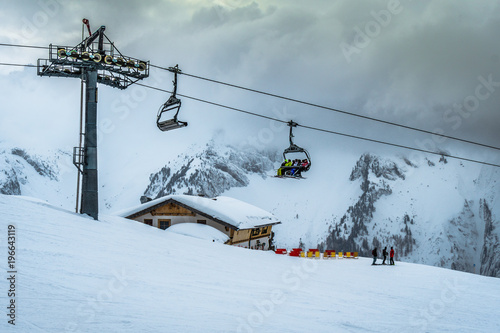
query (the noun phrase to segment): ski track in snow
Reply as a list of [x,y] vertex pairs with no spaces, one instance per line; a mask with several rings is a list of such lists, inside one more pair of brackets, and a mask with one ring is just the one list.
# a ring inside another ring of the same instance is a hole
[[[9,223],[16,226],[16,261],[18,273],[16,283],[16,327],[9,326],[5,313],[8,286],[6,278],[0,281],[0,302],[4,304],[4,315],[0,323],[0,332],[496,332],[500,331],[498,311],[500,304],[500,279],[492,278],[428,266],[398,262],[393,266],[371,267],[371,258],[324,260],[297,258],[232,247],[208,240],[161,230],[117,217],[104,215],[98,221],[20,197],[0,195],[0,220],[5,240]],[[2,269],[6,272],[6,243],[0,242]]]

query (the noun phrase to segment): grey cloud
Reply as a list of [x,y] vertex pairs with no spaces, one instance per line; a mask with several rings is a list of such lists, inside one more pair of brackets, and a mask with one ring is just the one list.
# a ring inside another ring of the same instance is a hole
[[[380,32],[348,62],[341,49],[342,42],[355,47],[356,28],[364,30],[367,23],[376,21],[373,15],[387,9],[392,0],[362,1],[332,1],[320,0],[301,2],[285,0],[267,1],[220,0],[208,1],[90,1],[63,1],[55,14],[28,38],[12,38],[11,42],[45,45],[52,43],[77,43],[80,38],[82,17],[89,17],[93,30],[102,24],[107,26],[107,34],[125,54],[150,60],[157,65],[172,66],[177,63],[187,72],[274,93],[426,129],[442,128],[448,134],[496,144],[500,138],[496,128],[500,121],[500,88],[496,89],[467,118],[453,111],[453,105],[473,96],[479,83],[478,77],[492,75],[494,82],[500,82],[500,46],[496,40],[500,28],[500,8],[497,1],[485,0],[480,2],[434,1],[400,1],[401,12],[392,16],[389,25],[380,27]],[[417,136],[412,133],[396,130],[324,111],[182,77],[178,90],[185,94],[272,116],[272,108],[287,108],[296,115],[296,120],[305,124],[388,140],[403,136],[410,145]],[[235,122],[227,130],[242,136],[268,124],[260,120],[186,100],[185,115],[199,131],[205,128],[207,132],[224,126],[219,119]],[[32,20],[35,14],[44,9],[35,1],[12,1],[5,6],[5,16],[21,18],[6,20],[1,36],[13,36],[29,25],[22,19]],[[134,120],[153,116],[166,94],[150,91],[140,110],[131,110]],[[40,52],[21,52],[12,50],[10,55],[4,54],[3,61],[33,62],[45,54]],[[168,73],[156,69],[144,83],[168,89],[172,78]],[[47,88],[47,108],[58,96]],[[32,72],[32,80],[48,85],[55,79],[37,78]],[[328,150],[328,141],[313,139],[324,135],[309,134],[312,142],[323,142]],[[354,146],[363,147],[363,143],[345,140]],[[78,100],[79,92],[75,90],[74,99]],[[242,130],[239,126],[240,122],[246,125]]]

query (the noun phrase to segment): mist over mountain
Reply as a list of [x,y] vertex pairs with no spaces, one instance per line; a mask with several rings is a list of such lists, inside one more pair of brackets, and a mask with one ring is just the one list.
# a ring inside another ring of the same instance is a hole
[[150,183],[143,194],[154,199],[171,194],[203,195],[209,197],[214,197],[233,187],[244,187],[250,185],[249,175],[258,175],[264,178],[273,169],[273,165],[281,158],[277,152],[259,152],[249,149],[242,151],[230,146],[216,146],[213,140],[197,151],[194,145],[190,150],[190,154],[184,153],[149,177]]
[[[0,109],[0,213],[5,240],[11,224],[16,227],[16,296],[18,331],[162,331],[167,324],[173,332],[257,331],[262,332],[443,332],[500,331],[498,285],[500,274],[500,65],[500,1],[414,1],[350,0],[330,1],[249,0],[131,1],[22,0],[2,2],[0,85],[4,96]],[[359,260],[309,260],[222,245],[207,239],[209,225],[193,233],[195,223],[162,230],[115,216],[117,212],[169,194],[228,196],[262,208],[282,221],[272,228],[276,248],[296,248],[360,252]],[[87,159],[89,165],[97,161],[99,220],[78,213],[77,174],[71,150],[95,131],[81,122],[85,119],[96,126],[97,159]],[[274,177],[291,140],[310,154],[312,167],[299,180]],[[165,132],[158,129],[158,111],[173,94],[182,100],[182,109],[168,112],[190,126]],[[376,247],[380,256],[384,247],[396,249],[396,266],[370,266],[371,250]],[[96,92],[89,71],[113,80],[99,80]],[[333,288],[332,280],[352,284],[355,288]],[[5,257],[14,245],[0,242]],[[97,117],[88,113],[96,97]]]
[[[421,157],[413,161],[403,156],[382,156],[366,153],[355,159],[350,156],[335,156],[337,162],[319,163],[304,175],[306,179],[281,179],[273,177],[281,161],[281,154],[276,151],[241,150],[212,140],[205,144],[195,144],[148,176],[139,163],[131,171],[137,180],[133,187],[123,183],[120,188],[101,176],[101,211],[111,211],[125,208],[131,204],[138,204],[141,196],[156,198],[171,194],[188,194],[212,197],[223,194],[247,201],[273,213],[283,222],[275,228],[275,242],[278,247],[292,248],[300,245],[309,248],[334,249],[338,251],[358,251],[364,256],[370,256],[372,247],[377,247],[380,255],[383,247],[394,246],[398,260],[420,263],[491,276],[500,277],[500,238],[498,169],[468,164],[442,157]],[[60,151],[42,156],[17,147],[9,148],[4,146],[0,154],[3,166],[0,181],[0,188],[3,194],[34,196],[70,209],[74,202],[75,170],[67,167],[70,154]]]
[[[215,146],[211,143],[203,151],[190,155],[185,154],[150,176],[150,183],[143,194],[155,198],[165,195],[178,193],[214,196],[224,193],[246,199],[267,209],[282,219],[283,224],[276,227],[276,242],[279,246],[291,248],[300,245],[348,251],[358,251],[368,257],[373,247],[378,247],[380,255],[384,246],[394,246],[400,259],[499,277],[498,260],[498,197],[500,192],[497,184],[498,172],[487,167],[480,167],[451,160],[443,156],[412,161],[405,157],[382,157],[371,154],[363,154],[353,166],[349,174],[317,175],[304,180],[278,179],[271,177],[281,160],[276,155],[239,153],[230,147]],[[328,191],[310,191],[321,188],[318,183],[338,182],[340,176],[342,192],[333,194]],[[326,207],[323,200],[330,197],[333,202]]]

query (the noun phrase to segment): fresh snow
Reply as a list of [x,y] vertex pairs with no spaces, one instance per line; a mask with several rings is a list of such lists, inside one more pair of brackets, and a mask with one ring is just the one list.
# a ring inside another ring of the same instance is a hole
[[[365,221],[368,233],[366,238],[370,246],[375,238],[391,247],[391,235],[405,237],[403,219],[410,218],[415,223],[410,226],[415,244],[404,260],[466,271],[498,276],[497,264],[499,256],[497,218],[500,214],[499,171],[495,168],[448,159],[447,163],[441,162],[439,156],[412,155],[410,162],[404,155],[398,156],[390,155],[376,156],[381,166],[396,165],[406,178],[385,179],[370,172],[368,176],[375,186],[386,184],[392,189],[391,195],[383,195],[377,200],[371,221]],[[357,203],[362,193],[360,177],[351,182],[349,175],[360,159],[359,155],[353,152],[341,151],[330,154],[321,154],[313,146],[310,151],[314,163],[305,180],[281,179],[273,177],[274,170],[262,174],[242,170],[246,186],[238,187],[227,178],[220,178],[218,173],[194,181],[183,177],[170,185],[179,193],[185,193],[188,189],[209,187],[219,194],[241,200],[270,212],[282,223],[273,227],[275,244],[279,247],[297,247],[301,243],[311,248],[323,243],[350,208]],[[71,210],[75,205],[76,169],[71,163],[71,154],[61,152],[55,154],[31,148],[23,149],[33,161],[37,161],[50,177],[39,174],[26,158],[11,153],[17,147],[0,141],[0,163],[5,163],[7,173],[0,173],[0,185],[13,178],[19,184],[21,194],[41,198],[52,204]],[[100,169],[99,184],[100,215],[136,206],[148,187],[150,173],[159,170],[163,164],[146,163],[139,157],[144,153],[134,152],[122,168],[106,168],[111,159],[102,153],[99,160]],[[203,156],[203,171],[209,171],[217,164],[239,159],[246,155],[235,153],[234,149],[220,143],[199,143],[178,156],[162,156],[161,160],[168,160],[172,172],[178,172],[190,159],[194,165]],[[491,212],[493,228],[485,228],[484,211],[486,205]],[[270,161],[265,153],[250,155],[260,166],[258,155],[264,161]],[[352,224],[346,223],[344,237],[349,235]],[[157,182],[155,186],[160,187],[163,183]]]
[[[0,195],[0,223],[6,240],[8,225],[16,225],[16,326],[9,325],[5,313],[0,323],[0,332],[500,332],[500,280],[451,270],[396,261],[396,266],[370,266],[371,258],[323,260],[308,259],[277,255],[273,253],[232,247],[197,237],[198,231],[165,231],[115,216],[102,215],[99,221],[21,197]],[[8,282],[5,278],[0,281],[1,296],[4,312],[9,300],[7,296]],[[6,276],[6,241],[1,241],[2,267]]]
[[179,234],[209,241],[223,243],[223,244],[230,238],[226,234],[208,225],[201,224],[197,223],[180,223],[170,226],[166,231],[166,232]]
[[214,217],[234,226],[239,229],[247,229],[259,226],[273,224],[281,222],[276,217],[262,209],[239,200],[233,198],[221,196],[214,198],[207,198],[198,196],[186,195],[170,195],[156,199],[135,207],[118,212],[114,214],[119,216],[126,217],[143,210],[165,202],[171,199]]

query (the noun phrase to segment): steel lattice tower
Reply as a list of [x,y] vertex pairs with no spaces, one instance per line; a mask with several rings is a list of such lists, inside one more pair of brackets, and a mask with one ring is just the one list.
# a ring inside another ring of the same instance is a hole
[[83,79],[86,87],[85,102],[85,120],[84,147],[74,147],[73,162],[82,175],[81,207],[80,213],[89,215],[98,220],[98,184],[97,149],[97,98],[98,94],[97,87],[98,83],[121,89],[125,89],[132,84],[149,76],[149,62],[122,55],[104,33],[105,26],[102,26],[92,34],[87,20],[83,19],[89,30],[89,36],[76,46],[49,46],[49,59],[38,59],[37,74],[41,76],[53,76]]

